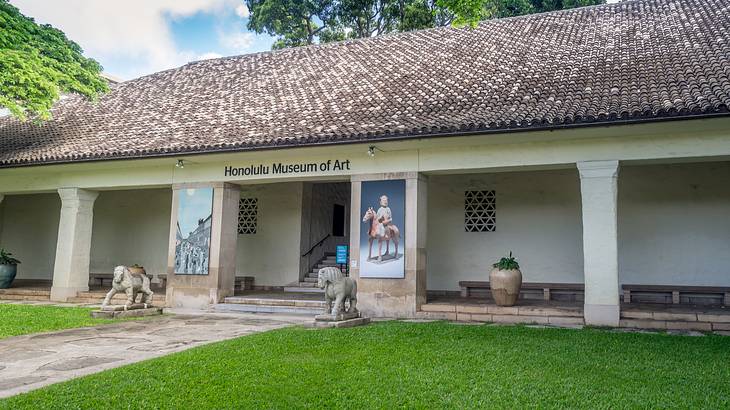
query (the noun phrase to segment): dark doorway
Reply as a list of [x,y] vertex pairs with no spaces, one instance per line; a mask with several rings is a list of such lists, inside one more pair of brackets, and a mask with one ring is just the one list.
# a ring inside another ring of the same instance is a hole
[[341,237],[345,236],[345,217],[346,219],[345,210],[345,206],[338,204],[334,204],[333,211],[333,216],[332,227],[333,225],[332,235],[336,237]]

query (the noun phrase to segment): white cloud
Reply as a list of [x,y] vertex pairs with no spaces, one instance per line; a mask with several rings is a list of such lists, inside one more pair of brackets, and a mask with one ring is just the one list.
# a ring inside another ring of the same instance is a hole
[[247,18],[250,16],[250,12],[246,4],[240,4],[240,5],[236,7],[235,11],[238,16],[242,18]]
[[208,52],[196,56],[194,59],[195,61],[213,59],[224,57],[221,54],[213,52]]
[[254,35],[249,32],[243,32],[239,31],[237,32],[219,32],[219,38],[222,45],[236,52],[242,52],[248,50],[254,42]]
[[[169,19],[178,19],[193,15],[199,12],[218,13],[234,10],[241,4],[241,0],[135,0],[113,1],[87,0],[11,0],[24,14],[34,17],[38,22],[49,23],[65,32],[69,38],[80,44],[87,55],[100,60],[110,60],[126,58],[144,62],[127,73],[110,73],[127,78],[175,67],[190,61],[197,55],[176,48],[168,23]],[[229,40],[239,48],[252,42],[240,36]]]

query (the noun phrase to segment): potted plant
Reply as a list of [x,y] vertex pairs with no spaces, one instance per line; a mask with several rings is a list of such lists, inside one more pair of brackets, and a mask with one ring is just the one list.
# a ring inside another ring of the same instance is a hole
[[502,257],[499,262],[494,264],[489,276],[491,292],[493,296],[495,303],[500,306],[513,306],[518,299],[522,281],[522,275],[517,262],[510,251],[509,257]]
[[17,265],[20,264],[20,261],[12,257],[12,254],[4,249],[0,249],[0,289],[5,289],[9,287],[15,278],[17,271]]

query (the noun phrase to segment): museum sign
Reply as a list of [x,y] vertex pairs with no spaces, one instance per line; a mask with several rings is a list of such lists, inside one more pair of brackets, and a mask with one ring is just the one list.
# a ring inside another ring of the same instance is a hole
[[286,174],[311,173],[337,171],[349,171],[351,163],[349,159],[343,160],[330,160],[320,162],[308,162],[288,164],[279,162],[268,165],[266,164],[250,165],[243,167],[226,166],[224,169],[224,177],[250,176],[265,175],[281,175]]

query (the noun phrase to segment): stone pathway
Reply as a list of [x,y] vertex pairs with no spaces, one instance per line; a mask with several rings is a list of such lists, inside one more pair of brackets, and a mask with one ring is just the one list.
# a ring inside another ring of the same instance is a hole
[[0,398],[7,397],[73,378],[188,349],[195,346],[284,327],[311,322],[312,318],[304,316],[261,314],[233,314],[180,311],[171,311],[176,314],[135,321],[130,321],[88,328],[82,328],[13,337],[0,340]]

